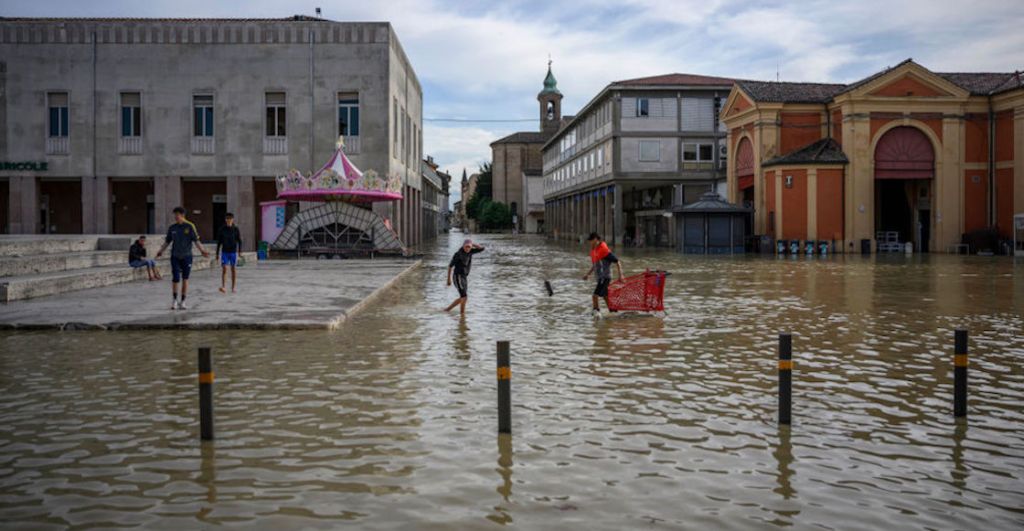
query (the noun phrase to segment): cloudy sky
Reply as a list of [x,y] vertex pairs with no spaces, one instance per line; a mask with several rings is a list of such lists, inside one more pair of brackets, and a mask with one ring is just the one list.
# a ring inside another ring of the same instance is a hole
[[610,81],[673,72],[765,79],[849,82],[910,57],[936,71],[1012,71],[1024,68],[1024,0],[825,0],[774,2],[719,0],[616,0],[528,1],[400,0],[232,1],[210,0],[85,1],[77,0],[3,0],[0,16],[277,17],[300,13],[312,15],[318,5],[327,19],[392,22],[424,88],[424,149],[452,174],[460,177],[463,167],[471,171],[490,157],[489,143],[507,133],[537,128],[537,95],[551,54],[566,114],[574,113]]

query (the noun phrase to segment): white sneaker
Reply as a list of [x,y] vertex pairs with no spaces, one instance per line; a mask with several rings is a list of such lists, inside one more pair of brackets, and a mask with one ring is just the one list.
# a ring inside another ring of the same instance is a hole
[[186,310],[187,308],[185,301],[182,301],[178,303],[178,309],[182,310]]
[[169,309],[174,310],[178,309],[178,303],[177,299],[176,299],[172,301],[171,308]]

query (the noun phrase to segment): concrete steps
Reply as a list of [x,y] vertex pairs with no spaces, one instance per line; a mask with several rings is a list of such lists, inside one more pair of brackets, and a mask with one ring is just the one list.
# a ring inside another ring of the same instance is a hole
[[[127,264],[128,249],[135,237],[124,235],[1,235],[0,240],[0,303],[148,279],[145,268],[133,269]],[[163,235],[148,235],[147,254],[153,258],[163,241]],[[195,254],[192,270],[197,271],[210,268],[212,261]],[[170,278],[170,263],[165,257],[157,262],[162,275]],[[255,253],[244,253],[246,259],[255,260]]]
[[[121,254],[121,263],[61,271],[54,271],[42,273],[0,278],[0,302],[8,302],[57,294],[79,290],[113,285],[128,282],[148,279],[145,268],[133,269],[126,264],[126,252]],[[210,268],[213,260],[195,256],[192,271],[200,271]],[[165,278],[164,282],[170,282],[171,270],[168,259],[157,260],[157,267]]]
[[0,257],[0,278],[58,272],[121,264],[127,266],[127,251],[83,251],[75,252],[31,255],[11,257]]

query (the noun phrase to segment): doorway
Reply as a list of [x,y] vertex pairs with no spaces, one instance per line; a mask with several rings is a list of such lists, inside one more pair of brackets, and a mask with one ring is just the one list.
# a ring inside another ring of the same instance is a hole
[[[875,225],[876,235],[896,233],[896,242],[903,244],[911,242],[916,252],[929,252],[931,233],[931,180],[915,179],[880,179],[875,181]],[[886,241],[884,235],[877,238],[881,242]]]
[[182,196],[187,218],[195,225],[202,241],[210,241],[214,239],[218,229],[224,222],[223,217],[226,210],[226,180],[188,180],[182,182]]
[[111,207],[113,234],[151,234],[155,230],[150,221],[153,213],[153,183],[151,179],[126,181],[120,180],[112,180],[110,184],[112,208]]
[[72,180],[41,180],[39,184],[39,192],[42,228],[44,234],[82,234],[82,188],[80,179]]

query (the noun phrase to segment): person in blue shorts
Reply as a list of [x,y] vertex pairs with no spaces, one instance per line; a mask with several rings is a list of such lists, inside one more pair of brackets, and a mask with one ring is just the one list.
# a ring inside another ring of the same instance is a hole
[[231,292],[236,293],[236,270],[238,254],[242,241],[239,229],[234,223],[234,217],[232,213],[225,214],[225,225],[221,227],[220,231],[217,237],[217,245],[222,267],[222,283],[219,289],[220,293],[226,293],[226,279],[227,273],[230,267],[231,279]]
[[146,236],[142,235],[130,246],[129,253],[129,265],[133,268],[138,268],[145,267],[150,281],[158,280],[162,279],[159,270],[156,266],[155,261],[147,258],[147,252],[145,247],[146,243]]
[[[196,227],[185,218],[185,209],[179,206],[173,209],[175,221],[168,229],[164,244],[157,253],[155,257],[159,259],[167,247],[171,246],[172,286],[173,299],[171,309],[188,309],[185,302],[192,262],[192,245],[196,246],[204,257],[208,257],[209,253],[202,245],[199,239]],[[181,297],[179,303],[179,281],[181,285]]]

